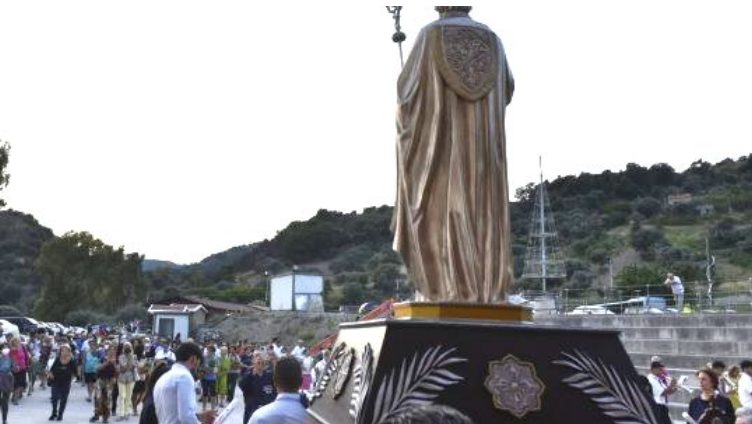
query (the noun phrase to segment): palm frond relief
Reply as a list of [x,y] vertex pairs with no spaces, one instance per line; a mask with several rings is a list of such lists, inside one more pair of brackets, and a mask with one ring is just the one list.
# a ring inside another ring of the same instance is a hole
[[411,407],[432,404],[442,391],[452,385],[459,383],[465,378],[447,369],[452,365],[467,362],[467,359],[453,355],[457,348],[444,349],[440,344],[422,353],[415,352],[410,359],[404,358],[400,366],[394,368],[384,375],[378,386],[378,391],[370,394],[376,396],[373,409],[372,424],[378,424],[399,413]]
[[353,388],[349,412],[354,419],[356,423],[363,423],[365,419],[363,405],[364,401],[368,394],[372,382],[374,365],[373,362],[373,350],[369,342],[365,346],[359,362],[355,367],[353,374]]
[[597,362],[582,352],[576,350],[572,353],[561,352],[565,359],[552,361],[556,364],[573,369],[576,373],[563,379],[562,382],[585,393],[602,410],[603,414],[614,419],[615,424],[658,424],[651,403],[632,379],[626,379],[612,366],[607,366],[599,358]]

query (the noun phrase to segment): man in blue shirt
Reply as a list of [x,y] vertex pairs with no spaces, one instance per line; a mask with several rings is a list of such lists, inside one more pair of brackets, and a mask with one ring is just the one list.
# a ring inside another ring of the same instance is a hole
[[302,371],[300,365],[296,359],[290,357],[286,357],[279,360],[275,366],[274,371],[274,384],[278,393],[275,401],[267,405],[260,408],[253,413],[249,424],[304,424],[310,422],[306,411],[301,402],[301,397],[298,391],[302,382]]

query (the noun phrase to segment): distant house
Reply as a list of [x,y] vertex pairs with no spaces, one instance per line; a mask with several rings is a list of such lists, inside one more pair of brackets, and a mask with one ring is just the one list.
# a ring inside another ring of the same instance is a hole
[[223,318],[229,315],[243,314],[255,311],[266,311],[268,308],[256,305],[249,305],[238,303],[227,302],[214,300],[197,296],[185,295],[182,295],[164,299],[160,299],[157,303],[162,304],[198,304],[202,306],[207,310],[206,321],[215,321]]
[[696,207],[696,209],[701,216],[707,216],[712,214],[715,212],[714,207],[713,205],[709,204],[701,204]]
[[692,202],[693,198],[692,193],[680,193],[676,194],[672,194],[667,196],[667,202],[669,206],[680,204],[688,204]]
[[153,316],[153,325],[154,333],[159,336],[164,338],[173,339],[179,334],[182,340],[186,340],[190,335],[192,330],[205,323],[207,313],[207,309],[199,304],[151,304],[147,312]]

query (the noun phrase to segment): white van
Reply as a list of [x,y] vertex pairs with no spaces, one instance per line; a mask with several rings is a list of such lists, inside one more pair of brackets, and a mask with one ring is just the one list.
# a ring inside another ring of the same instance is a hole
[[0,336],[4,336],[10,333],[14,338],[19,338],[20,334],[19,328],[15,325],[6,320],[0,319]]

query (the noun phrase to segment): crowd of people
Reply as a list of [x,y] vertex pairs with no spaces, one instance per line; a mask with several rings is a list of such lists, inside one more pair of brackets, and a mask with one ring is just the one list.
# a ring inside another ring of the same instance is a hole
[[[744,360],[739,364],[728,367],[723,361],[713,361],[695,372],[695,376],[699,385],[699,392],[689,402],[683,416],[689,424],[703,423],[738,424],[752,424],[752,361]],[[695,395],[696,391],[686,387],[686,377],[670,377],[668,370],[660,357],[655,356],[651,358],[650,371],[646,377],[649,384],[651,394],[657,404],[664,422],[669,422],[669,406],[670,400],[679,390],[685,390]]]
[[[308,422],[305,410],[316,381],[326,368],[325,351],[312,358],[302,340],[287,349],[276,338],[267,343],[222,343],[211,341],[204,343],[137,336],[109,335],[92,332],[87,335],[61,335],[35,334],[26,339],[9,337],[0,341],[0,408],[3,424],[7,424],[9,407],[22,405],[24,397],[32,396],[35,391],[49,389],[51,408],[49,421],[63,421],[72,384],[85,386],[86,402],[91,403],[91,422],[127,421],[131,416],[141,424],[177,424],[192,423],[219,424],[241,423],[260,424],[281,422],[294,423]],[[729,367],[718,360],[695,372],[700,391],[688,404],[684,417],[690,424],[708,422],[752,424],[752,360]],[[683,377],[673,378],[659,356],[651,359],[650,370],[644,385],[657,403],[664,421],[669,422],[669,400],[678,390],[688,390]],[[438,412],[429,410],[420,413],[429,416]]]
[[[134,416],[140,424],[197,422],[183,419],[168,409],[177,403],[166,400],[167,393],[178,388],[191,390],[180,393],[182,407],[189,401],[202,404],[200,410],[195,413],[205,423],[213,423],[219,409],[226,411],[215,421],[238,422],[259,424],[268,422],[274,410],[260,414],[259,410],[280,400],[288,401],[294,399],[303,412],[308,405],[308,394],[317,370],[323,370],[323,352],[317,359],[310,356],[301,339],[288,350],[276,338],[268,343],[219,343],[211,341],[202,344],[157,338],[118,335],[114,336],[92,332],[87,335],[75,334],[52,336],[45,333],[33,334],[27,338],[5,337],[0,341],[0,408],[2,412],[2,424],[7,424],[9,406],[21,406],[24,398],[48,387],[51,404],[49,421],[63,421],[72,384],[81,384],[86,389],[86,401],[92,404],[91,422],[125,421]],[[232,402],[241,409],[236,420],[227,420]]]

